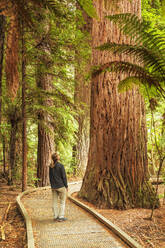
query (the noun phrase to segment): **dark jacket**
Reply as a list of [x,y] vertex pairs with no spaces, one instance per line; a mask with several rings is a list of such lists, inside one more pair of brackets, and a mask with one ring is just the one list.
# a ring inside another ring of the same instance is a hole
[[68,188],[67,179],[65,169],[63,165],[61,163],[57,162],[56,162],[54,166],[50,166],[49,169],[49,176],[51,187],[52,188],[57,189],[63,187],[64,187]]

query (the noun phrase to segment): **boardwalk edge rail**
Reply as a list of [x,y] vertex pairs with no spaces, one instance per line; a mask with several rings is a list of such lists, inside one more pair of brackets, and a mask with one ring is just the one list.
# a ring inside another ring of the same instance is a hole
[[[70,195],[68,195],[68,198],[73,202],[90,213],[91,214],[106,226],[122,240],[128,245],[132,248],[141,248],[143,247],[139,244],[132,238],[122,230],[111,222],[112,221],[107,220],[105,217],[94,210],[81,202],[78,200],[74,198]],[[74,193],[76,193],[75,191]]]
[[[68,198],[74,203],[87,211],[94,216],[101,222],[105,225],[118,236],[128,245],[132,248],[141,248],[143,247],[139,244],[127,234],[118,227],[108,220],[102,215],[73,197],[70,195],[76,192],[74,191],[70,192],[72,193],[68,193]],[[45,186],[47,187],[41,187],[30,190],[27,190],[23,192],[17,196],[16,201],[21,213],[23,216],[25,220],[27,233],[27,238],[28,248],[35,248],[33,232],[31,219],[28,214],[22,202],[21,203],[21,199],[24,195],[40,190],[45,190],[50,189],[50,186]],[[73,183],[69,183],[69,185],[74,184],[81,183],[79,182],[71,182]]]

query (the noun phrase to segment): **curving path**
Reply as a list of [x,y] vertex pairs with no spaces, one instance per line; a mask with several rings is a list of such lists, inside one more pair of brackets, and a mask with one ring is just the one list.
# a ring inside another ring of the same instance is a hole
[[[25,195],[20,199],[32,221],[32,225],[34,241],[34,246],[33,241],[29,243],[28,248],[59,248],[87,248],[85,247],[92,248],[127,248],[128,246],[123,242],[108,229],[95,218],[90,214],[70,201],[71,200],[67,200],[66,207],[66,216],[68,220],[65,222],[53,222],[53,214],[51,204],[51,191],[49,187],[44,190],[38,190]],[[69,192],[78,191],[80,187],[80,184],[73,184],[69,186]]]

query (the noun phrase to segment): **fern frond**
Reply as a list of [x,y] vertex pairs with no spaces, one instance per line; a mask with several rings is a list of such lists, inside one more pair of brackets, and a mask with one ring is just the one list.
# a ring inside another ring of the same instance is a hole
[[[151,80],[151,78],[135,77],[126,77],[126,78],[120,81],[118,85],[118,90],[121,94],[122,93],[126,91],[131,90],[135,87],[133,86],[139,86],[139,87],[144,84],[145,88],[149,86],[149,83]],[[154,92],[155,96],[161,95],[164,99],[165,97],[165,91],[164,94],[161,87],[161,89],[157,87],[155,88],[154,86],[154,89],[156,89],[156,91],[152,89],[152,92]],[[151,92],[151,87],[150,90]],[[149,78],[149,82],[148,81]]]
[[112,21],[116,24],[117,24],[120,29],[124,34],[129,36],[136,44],[143,44],[143,45],[155,50],[156,48],[160,52],[165,50],[165,37],[157,34],[155,31],[146,32],[147,28],[147,26],[146,22],[141,20],[135,15],[133,15],[129,13],[125,13],[123,14],[119,14],[108,16],[106,17],[111,21]]
[[134,77],[128,77],[124,79],[119,82],[118,87],[118,91],[120,92],[124,92],[130,90],[134,87],[134,85],[140,86],[141,82],[142,83],[139,79],[140,78]]
[[164,76],[165,68],[165,61],[163,57],[162,57],[160,53],[157,53],[146,48],[142,46],[139,46],[127,44],[122,44],[112,43],[108,42],[110,43],[106,43],[96,48],[102,51],[105,50],[118,54],[122,54],[133,55],[135,59],[136,57],[136,62],[139,62],[144,64],[144,66],[151,67],[151,69],[152,73],[159,72],[162,76],[162,80],[165,80],[165,74]]
[[120,73],[126,73],[130,75],[144,75],[144,76],[148,75],[148,71],[146,70],[142,67],[138,65],[127,62],[121,61],[111,61],[113,62],[109,62],[98,67],[93,69],[92,76],[94,77],[100,74],[101,73],[106,71]]
[[142,29],[141,22],[137,16],[129,13],[125,13],[123,14],[119,14],[111,15],[107,16],[108,19],[114,23],[119,26],[120,30],[123,31],[124,34],[128,35],[133,38],[134,38],[135,34],[137,36]]
[[48,9],[54,13],[57,17],[64,17],[68,16],[66,14],[66,10],[68,9],[66,5],[66,1],[62,0],[61,1],[49,0],[29,0],[33,3],[32,4],[43,8]]
[[93,1],[91,0],[77,0],[77,1],[84,10],[89,16],[93,18],[97,18],[98,19],[96,11],[93,5]]
[[144,68],[141,66],[127,62],[119,61],[113,61],[108,63],[107,63],[98,67],[93,69],[92,76],[93,78],[103,72],[110,72],[123,73],[129,75],[129,77],[133,76],[137,78],[139,78],[139,80],[145,84],[147,83],[150,87],[153,86],[161,93],[164,98],[165,98],[165,91],[162,87],[160,83],[161,78],[155,77],[155,75],[148,72],[147,68]]
[[[119,29],[132,40],[133,40],[133,44],[124,44],[108,43],[96,48],[102,50],[107,50],[114,53],[121,54],[126,54],[134,58],[135,64],[123,61],[113,61],[105,64],[96,68],[93,72],[93,77],[104,71],[107,71],[127,74],[130,78],[134,77],[140,80],[143,84],[155,87],[158,92],[165,98],[165,92],[164,88],[165,80],[165,36],[157,34],[155,30],[147,31],[147,26],[145,22],[141,20],[135,15],[129,13],[124,14],[119,14],[106,17],[111,21],[118,25]],[[124,79],[127,81],[123,81],[123,84],[129,81],[129,79]],[[137,62],[140,62],[140,65],[137,65]]]

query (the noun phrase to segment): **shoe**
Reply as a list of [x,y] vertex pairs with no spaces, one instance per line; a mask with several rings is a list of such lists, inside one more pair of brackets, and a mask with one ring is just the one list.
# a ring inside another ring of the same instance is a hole
[[54,221],[58,221],[59,219],[59,217],[55,218],[54,217]]
[[58,218],[58,222],[66,221],[68,219],[66,218],[62,217],[64,218]]

